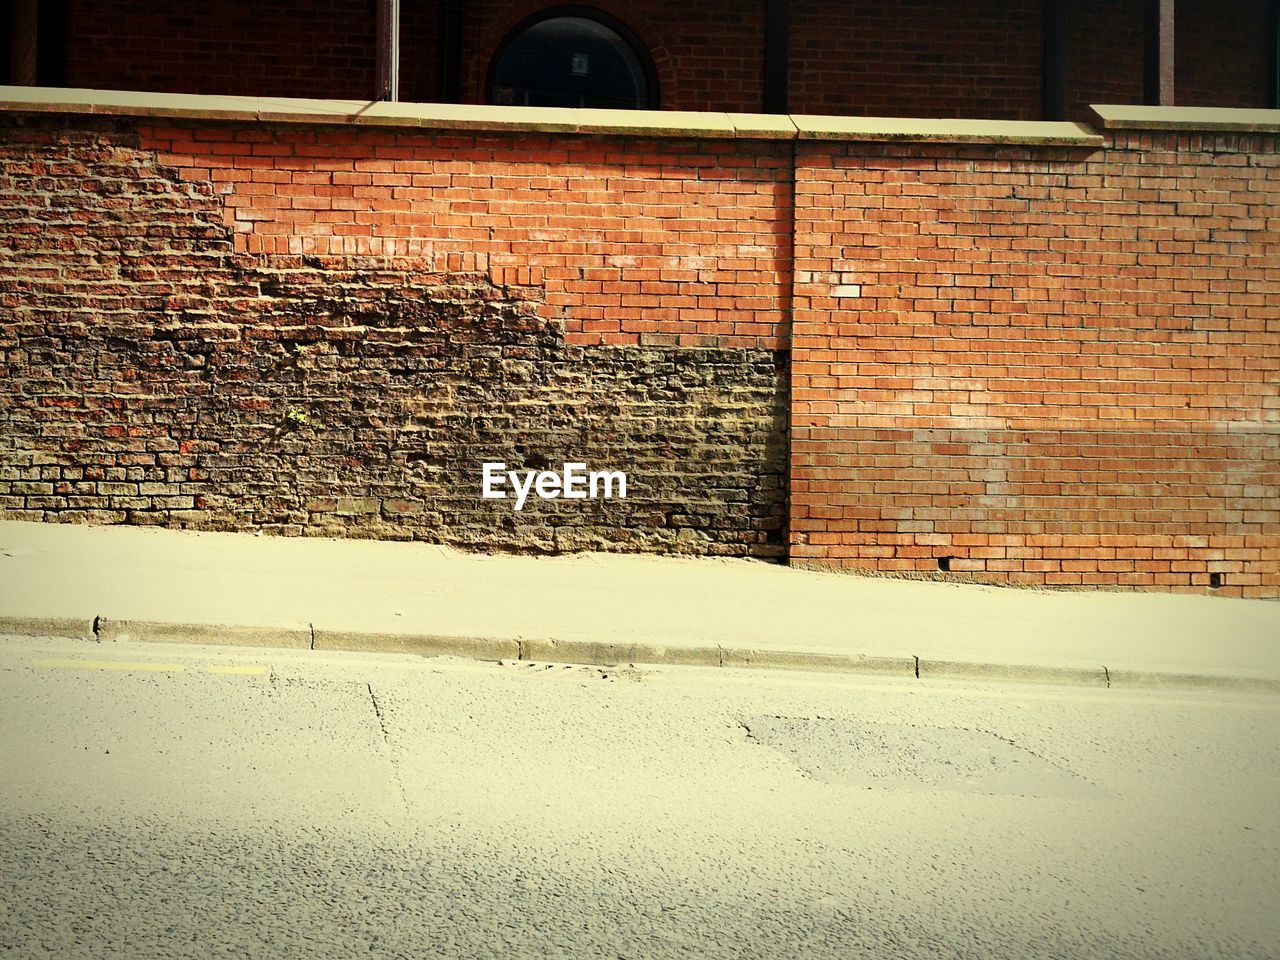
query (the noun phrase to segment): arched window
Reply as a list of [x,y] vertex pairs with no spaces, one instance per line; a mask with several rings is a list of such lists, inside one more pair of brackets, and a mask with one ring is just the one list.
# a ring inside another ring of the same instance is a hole
[[610,16],[589,8],[561,7],[539,14],[514,29],[499,48],[491,66],[488,90],[489,103],[505,105],[638,109],[657,108],[657,78],[647,51],[630,30]]

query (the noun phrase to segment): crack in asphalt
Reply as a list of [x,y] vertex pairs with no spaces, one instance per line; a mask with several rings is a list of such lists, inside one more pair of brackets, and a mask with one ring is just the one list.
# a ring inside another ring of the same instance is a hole
[[396,787],[397,792],[405,813],[409,813],[409,804],[403,782],[400,775],[398,759],[394,748],[391,742],[386,722],[381,706],[370,682],[366,682],[365,686],[370,699],[382,738],[383,745]]

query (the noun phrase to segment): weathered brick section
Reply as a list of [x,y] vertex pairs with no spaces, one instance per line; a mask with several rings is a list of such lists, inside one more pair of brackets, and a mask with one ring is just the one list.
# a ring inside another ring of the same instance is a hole
[[[60,129],[38,122],[6,126],[0,148],[1,372],[5,386],[0,426],[0,513],[9,517],[428,539],[470,546],[530,550],[615,549],[776,556],[783,550],[786,405],[784,355],[772,350],[570,345],[559,322],[543,315],[539,288],[494,284],[477,253],[441,254],[436,260],[238,254],[215,185],[183,178],[157,162],[125,123]],[[480,500],[480,464],[489,459],[531,469],[576,460],[629,474],[626,501],[531,501],[517,514],[509,501]]]
[[461,249],[483,255],[496,271],[525,271],[523,283],[535,282],[546,291],[545,317],[563,319],[571,343],[740,347],[773,350],[786,348],[784,300],[789,293],[790,152],[788,143],[588,137],[435,134],[413,131],[202,126],[188,124],[141,127],[142,143],[196,184],[213,183],[225,205],[225,222],[235,230],[236,250],[252,253],[425,256]]
[[1121,132],[1105,150],[1092,153],[976,147],[804,146],[798,162],[791,549],[793,558],[872,571],[923,574],[948,569],[990,581],[1202,590],[1219,581],[1224,594],[1274,597],[1280,590],[1280,160],[1275,136],[1132,135]]

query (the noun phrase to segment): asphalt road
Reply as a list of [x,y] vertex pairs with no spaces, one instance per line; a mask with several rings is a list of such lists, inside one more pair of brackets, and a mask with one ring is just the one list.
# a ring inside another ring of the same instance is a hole
[[629,670],[213,648],[68,644],[7,639],[0,644],[0,956],[20,958],[679,957],[1272,958],[1280,955],[1280,700],[1257,696],[900,681],[708,669]]

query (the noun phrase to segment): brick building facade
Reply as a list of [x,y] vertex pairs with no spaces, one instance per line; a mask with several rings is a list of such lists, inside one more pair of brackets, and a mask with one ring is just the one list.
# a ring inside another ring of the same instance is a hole
[[[1142,4],[1090,0],[887,0],[843,4],[825,0],[603,0],[579,6],[536,0],[400,0],[400,99],[412,102],[490,103],[489,74],[505,41],[532,17],[550,12],[603,17],[627,29],[641,55],[652,62],[660,107],[683,111],[772,112],[765,83],[771,54],[778,62],[784,94],[780,113],[1058,120],[1046,114],[1046,85],[1054,83],[1052,57],[1061,58],[1062,115],[1087,120],[1090,103],[1144,103],[1144,63],[1151,58]],[[50,65],[42,83],[72,87],[224,95],[359,99],[376,95],[379,0],[275,0],[253,5],[234,0],[176,3],[154,0],[115,0],[107,17],[89,0],[42,0],[41,56]],[[1163,0],[1177,27],[1168,50],[1178,106],[1276,107],[1275,0]],[[0,50],[8,52],[11,38],[0,36]]]

